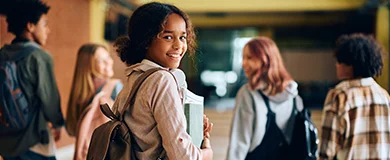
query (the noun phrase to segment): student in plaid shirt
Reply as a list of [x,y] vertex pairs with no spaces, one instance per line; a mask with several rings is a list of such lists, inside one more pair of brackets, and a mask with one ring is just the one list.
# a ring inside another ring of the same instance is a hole
[[357,159],[361,160],[372,159],[390,159],[390,110],[389,105],[390,97],[386,90],[380,87],[373,78],[380,75],[383,67],[382,59],[381,55],[383,51],[380,46],[373,37],[360,34],[340,36],[336,44],[335,57],[337,61],[336,65],[337,77],[341,81],[334,89],[330,90],[325,101],[322,122],[322,133],[320,138],[319,151],[319,159]]

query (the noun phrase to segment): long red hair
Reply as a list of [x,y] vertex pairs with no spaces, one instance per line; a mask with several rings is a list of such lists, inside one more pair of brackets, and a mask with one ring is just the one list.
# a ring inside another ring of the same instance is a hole
[[[248,48],[251,55],[262,64],[260,68],[253,74],[248,78],[250,87],[255,90],[260,89],[267,91],[270,95],[274,95],[283,91],[289,82],[293,79],[288,72],[285,67],[279,50],[274,41],[266,37],[259,37],[249,41],[246,45]],[[266,87],[262,88],[260,87],[261,82],[265,82]]]

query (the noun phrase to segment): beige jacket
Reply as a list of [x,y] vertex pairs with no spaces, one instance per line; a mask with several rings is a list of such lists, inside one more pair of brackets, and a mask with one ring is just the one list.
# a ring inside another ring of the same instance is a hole
[[[158,71],[147,78],[140,87],[135,99],[133,110],[128,110],[125,114],[125,121],[129,127],[133,134],[135,141],[139,147],[136,147],[136,156],[141,160],[150,160],[157,159],[161,153],[166,154],[165,159],[176,160],[192,160],[201,159],[201,149],[192,144],[190,136],[189,136],[186,131],[187,126],[183,108],[183,94],[179,91],[179,87],[182,82],[176,82],[176,78],[169,73],[164,71]],[[118,96],[113,106],[114,112],[122,109],[128,97],[134,82],[144,72],[149,69],[157,67],[163,68],[162,67],[148,60],[143,60],[142,62],[131,66],[128,70],[128,78],[124,85],[122,92]],[[171,70],[171,72],[182,73],[180,70]]]

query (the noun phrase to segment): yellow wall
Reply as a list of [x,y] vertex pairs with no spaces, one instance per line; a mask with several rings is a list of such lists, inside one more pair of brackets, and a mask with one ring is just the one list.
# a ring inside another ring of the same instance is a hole
[[379,84],[384,88],[388,90],[389,90],[389,53],[388,55],[389,49],[389,8],[385,6],[382,6],[378,8],[377,18],[376,37],[379,42],[383,47],[386,53],[383,57],[384,61],[384,67],[382,72],[382,76],[381,76],[377,79]]
[[90,3],[90,41],[93,42],[103,44],[107,41],[104,40],[104,29],[106,9],[108,7],[108,3],[105,1],[101,1],[91,0]]
[[[307,0],[159,0],[160,2],[164,2],[168,3],[173,4],[184,10],[186,12],[270,12],[303,11],[326,11],[347,10],[356,9],[361,7],[367,0]],[[156,0],[132,0],[139,4],[155,1]]]
[[125,69],[123,69],[127,66],[122,62],[113,49],[113,45],[109,42],[104,39],[105,23],[106,16],[108,11],[109,7],[118,7],[113,5],[102,0],[91,0],[90,3],[90,18],[89,16],[90,23],[89,34],[90,32],[89,42],[94,43],[105,45],[111,54],[112,59],[113,57],[114,63],[114,67],[113,65],[114,73],[114,78],[117,78],[122,80],[123,82],[126,78],[125,73]]

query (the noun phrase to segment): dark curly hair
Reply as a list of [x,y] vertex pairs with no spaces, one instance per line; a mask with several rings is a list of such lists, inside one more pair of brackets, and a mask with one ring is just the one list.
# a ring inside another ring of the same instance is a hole
[[196,37],[194,33],[193,27],[188,15],[181,10],[175,6],[168,4],[161,3],[157,2],[152,2],[143,5],[136,9],[133,13],[128,23],[128,35],[118,38],[114,44],[114,47],[117,47],[116,51],[123,62],[124,62],[129,66],[133,64],[141,62],[146,56],[147,47],[148,47],[154,38],[157,38],[167,20],[168,16],[173,13],[180,15],[184,20],[186,24],[187,40],[187,44],[190,55],[194,55],[196,45],[195,41]]
[[40,1],[17,1],[11,4],[10,3],[10,8],[13,8],[7,11],[6,16],[6,20],[8,24],[8,31],[12,33],[17,36],[23,33],[23,32],[26,28],[28,23],[31,22],[29,23],[37,24],[43,14],[47,14],[50,8],[49,6],[44,3]]
[[342,63],[353,67],[354,78],[375,77],[381,75],[383,66],[382,56],[383,52],[384,52],[382,48],[373,37],[361,34],[352,34],[350,35],[344,35],[339,38],[336,42],[336,49],[334,55],[338,63]]

